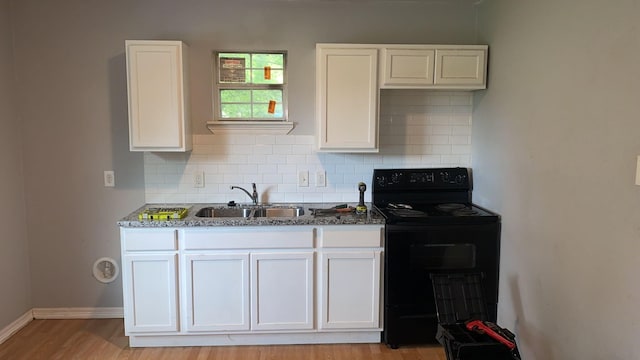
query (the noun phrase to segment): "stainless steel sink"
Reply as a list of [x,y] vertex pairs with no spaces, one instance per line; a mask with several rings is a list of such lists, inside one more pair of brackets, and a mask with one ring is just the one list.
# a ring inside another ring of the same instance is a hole
[[202,217],[217,218],[222,217],[229,218],[227,217],[247,218],[270,217],[297,217],[303,215],[304,211],[303,207],[295,206],[260,206],[258,207],[248,207],[226,208],[206,207],[199,210],[195,215],[197,217]]
[[196,214],[197,217],[208,217],[212,218],[217,217],[250,217],[252,209],[248,208],[223,208],[205,207],[198,211]]
[[293,206],[275,206],[271,207],[265,207],[265,217],[296,217],[304,215],[304,211],[303,207]]

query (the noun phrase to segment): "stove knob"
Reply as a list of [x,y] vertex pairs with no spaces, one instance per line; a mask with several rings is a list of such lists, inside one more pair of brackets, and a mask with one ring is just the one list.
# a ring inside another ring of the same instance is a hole
[[449,177],[450,177],[448,172],[442,172],[440,173],[442,181],[442,182],[447,183],[449,183]]
[[433,173],[428,173],[426,176],[426,182],[431,183],[433,183],[435,177]]
[[456,185],[457,184],[462,184],[464,182],[465,176],[463,175],[457,175],[455,178]]
[[386,180],[384,176],[377,176],[376,179],[377,182],[380,187],[384,187],[386,184]]

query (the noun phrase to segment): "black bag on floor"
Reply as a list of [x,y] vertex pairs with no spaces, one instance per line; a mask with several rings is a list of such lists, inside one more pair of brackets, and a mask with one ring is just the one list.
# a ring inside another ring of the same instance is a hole
[[508,330],[500,327],[494,323],[487,321],[487,313],[482,284],[482,274],[477,273],[465,274],[432,274],[431,278],[433,285],[439,324],[436,336],[437,341],[444,346],[446,355],[448,360],[521,360],[515,341],[515,335]]

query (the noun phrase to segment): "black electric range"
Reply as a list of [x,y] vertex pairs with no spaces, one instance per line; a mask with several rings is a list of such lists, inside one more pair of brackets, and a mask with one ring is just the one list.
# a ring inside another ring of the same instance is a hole
[[500,237],[500,215],[472,203],[472,170],[465,168],[434,168],[430,169],[376,169],[373,174],[372,189],[372,201],[375,207],[386,219],[385,233],[384,316],[383,341],[392,348],[405,344],[436,343],[437,315],[430,275],[434,273],[455,273],[478,272],[483,274],[487,309],[490,321],[495,321],[497,314]]

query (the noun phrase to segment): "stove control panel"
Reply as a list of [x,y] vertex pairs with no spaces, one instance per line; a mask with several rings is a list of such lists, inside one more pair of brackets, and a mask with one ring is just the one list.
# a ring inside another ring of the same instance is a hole
[[374,190],[390,190],[411,189],[415,190],[426,189],[424,190],[441,188],[456,189],[470,189],[471,187],[468,168],[435,168],[433,169],[378,169],[374,170],[373,186]]

